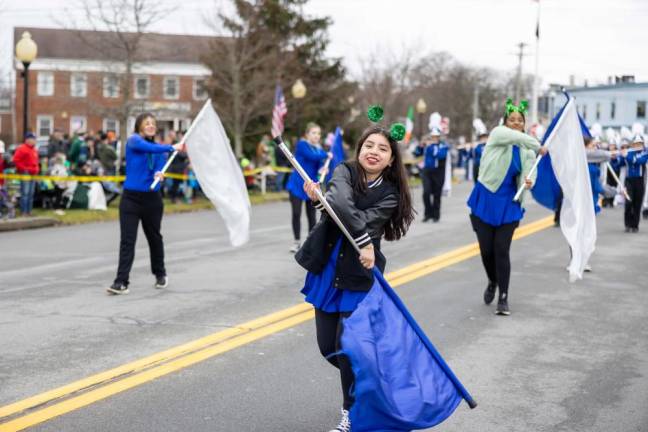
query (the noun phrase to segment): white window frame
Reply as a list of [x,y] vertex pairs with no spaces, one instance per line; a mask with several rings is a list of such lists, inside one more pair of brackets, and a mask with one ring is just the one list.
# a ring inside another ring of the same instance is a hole
[[[110,118],[104,118],[102,124],[102,129],[104,132],[108,132],[109,130],[113,130],[117,134],[119,133],[119,129],[120,123],[118,119]],[[109,128],[108,126],[108,122],[114,122],[115,126],[114,128]]]
[[[49,138],[49,136],[53,133],[54,127],[54,117],[51,115],[37,115],[37,119],[36,123],[37,127],[36,130],[37,134],[37,138]],[[49,123],[49,129],[47,130],[50,132],[46,135],[41,135],[41,121],[46,119]]]
[[[179,77],[175,76],[165,76],[163,79],[163,95],[164,99],[167,99],[176,100],[180,98],[180,81]],[[175,95],[169,95],[167,92],[167,82],[170,81],[174,81],[175,83],[175,87],[176,91]]]
[[[120,94],[119,77],[116,75],[104,75],[103,80],[103,98],[118,98]],[[110,86],[109,80],[115,79],[114,94],[111,94],[109,90]]]
[[[84,73],[70,73],[70,96],[75,97],[82,98],[87,97],[87,75]],[[79,84],[79,87],[76,85]]]
[[[149,98],[151,91],[151,81],[149,76],[136,76],[133,81],[134,85],[134,89],[133,93],[135,98],[138,99],[144,99]],[[141,95],[138,93],[138,89],[137,82],[141,79],[145,79],[147,83],[147,91],[145,95]]]
[[[87,132],[88,123],[87,122],[87,116],[82,116],[74,115],[70,117],[69,131],[70,135],[72,135],[78,132]],[[81,118],[83,127],[79,128],[75,130],[73,127],[74,127],[75,120],[79,120]]]
[[204,93],[204,95],[199,97],[198,92],[199,88],[198,83],[200,81],[206,82],[207,79],[203,77],[197,77],[193,79],[192,95],[194,100],[198,101],[202,100],[206,100],[208,96],[207,93],[206,89],[203,89]]
[[54,94],[55,87],[54,72],[48,71],[39,71],[37,75],[37,92],[38,96],[53,96]]

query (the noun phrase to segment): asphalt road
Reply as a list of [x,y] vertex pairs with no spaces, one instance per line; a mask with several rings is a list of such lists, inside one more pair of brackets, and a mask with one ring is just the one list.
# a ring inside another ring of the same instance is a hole
[[[604,210],[598,218],[599,240],[591,263],[595,271],[573,285],[567,281],[568,248],[559,230],[552,227],[514,242],[512,249],[511,317],[498,317],[480,301],[486,278],[477,256],[398,287],[399,294],[452,368],[480,405],[472,411],[464,404],[437,431],[648,431],[648,225],[638,234],[623,234],[622,209]],[[215,211],[167,216],[163,220],[170,288],[155,291],[149,268],[147,245],[141,232],[131,283],[131,295],[112,297],[104,293],[116,270],[119,231],[116,222],[0,234],[0,406],[5,405],[302,302],[299,292],[304,275],[288,252],[291,242],[288,202],[253,207],[252,241],[240,250],[229,247],[223,225]],[[337,372],[318,355],[312,320],[39,424],[31,429],[42,431],[326,431],[336,424],[341,399]],[[457,185],[453,197],[444,200],[442,220],[437,224],[417,222],[404,240],[383,246],[391,271],[474,242],[465,201],[470,187]],[[531,204],[525,223],[547,216],[548,212]]]

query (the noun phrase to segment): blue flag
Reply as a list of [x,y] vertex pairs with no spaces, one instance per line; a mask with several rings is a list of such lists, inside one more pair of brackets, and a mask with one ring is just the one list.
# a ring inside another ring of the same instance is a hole
[[346,160],[346,157],[343,146],[343,132],[342,128],[338,126],[336,129],[331,147],[331,151],[333,156],[329,164],[329,170],[326,176],[325,181],[327,183],[331,180],[333,173],[335,169],[338,165]]
[[[540,161],[537,168],[537,179],[531,191],[532,195],[537,202],[547,208],[553,211],[557,210],[557,204],[562,195],[561,188],[553,170],[550,154],[546,154]],[[552,120],[542,140],[543,145],[551,135],[562,117],[570,97],[566,93],[567,101]],[[582,133],[585,138],[591,136],[587,125],[579,114],[578,117]]]
[[350,317],[344,319],[341,339],[342,353],[349,357],[355,377],[354,397],[355,401],[349,413],[353,432],[396,432],[430,428],[442,422],[451,415],[464,398],[473,409],[476,404],[428,339],[389,284],[378,270],[374,269],[375,282],[370,291]]

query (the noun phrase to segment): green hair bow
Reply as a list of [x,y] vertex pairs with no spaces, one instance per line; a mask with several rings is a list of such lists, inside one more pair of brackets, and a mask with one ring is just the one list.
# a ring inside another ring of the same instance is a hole
[[[374,123],[378,123],[382,120],[384,115],[384,111],[382,107],[378,105],[373,105],[369,107],[367,112],[367,116],[370,121]],[[390,128],[390,137],[396,141],[401,141],[405,137],[406,133],[406,128],[403,124],[399,123],[393,123]]]
[[527,113],[528,104],[528,100],[521,100],[519,104],[519,105],[516,106],[513,102],[512,98],[507,98],[505,111],[507,116],[513,112],[517,112],[523,115]]

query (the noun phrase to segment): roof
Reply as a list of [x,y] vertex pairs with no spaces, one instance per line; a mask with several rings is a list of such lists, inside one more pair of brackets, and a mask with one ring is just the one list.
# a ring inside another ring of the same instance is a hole
[[[124,49],[115,33],[110,32],[68,29],[61,29],[26,27],[15,27],[14,32],[14,45],[22,36],[23,32],[28,31],[38,45],[38,58],[61,59],[96,60],[123,60]],[[209,43],[216,38],[209,36],[183,35],[176,34],[144,33],[141,42],[141,48],[134,60],[141,62],[150,61],[180,63],[202,63],[201,58],[209,49]],[[134,38],[136,33],[124,33],[127,37]]]
[[628,89],[648,88],[648,82],[638,83],[633,83],[621,82],[621,83],[592,86],[566,87],[567,92],[578,92],[587,91],[623,89]]

